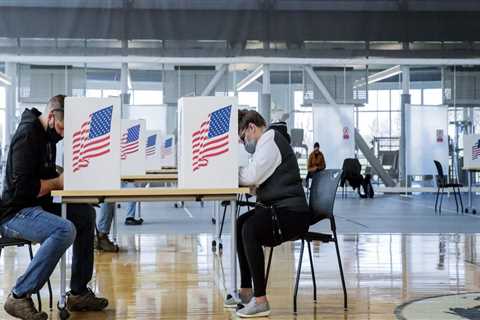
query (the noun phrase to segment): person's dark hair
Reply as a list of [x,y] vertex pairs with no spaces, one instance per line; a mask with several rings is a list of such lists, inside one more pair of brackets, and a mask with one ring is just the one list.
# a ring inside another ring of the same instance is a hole
[[318,142],[315,142],[314,144],[314,148],[319,148],[320,147]]
[[258,127],[264,127],[266,126],[266,122],[262,116],[256,111],[252,110],[243,109],[238,111],[238,131],[239,133],[247,128],[250,123],[254,124]]
[[56,120],[63,122],[64,118],[64,101],[66,96],[64,95],[56,95],[49,100],[47,106],[47,111],[49,112],[53,112],[54,115]]

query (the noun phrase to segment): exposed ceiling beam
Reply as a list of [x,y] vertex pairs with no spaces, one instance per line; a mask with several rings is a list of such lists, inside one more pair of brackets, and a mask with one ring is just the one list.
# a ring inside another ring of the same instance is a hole
[[236,91],[240,91],[242,90],[255,81],[260,77],[263,75],[264,71],[263,65],[260,65],[243,79],[236,84]]
[[200,96],[208,96],[214,93],[215,88],[220,81],[227,70],[227,64],[226,66],[225,64],[220,66],[213,77],[202,92]]
[[179,65],[197,65],[202,66],[206,65],[229,64],[240,64],[303,65],[326,66],[351,66],[374,65],[396,65],[429,66],[476,65],[480,65],[480,58],[396,58],[374,57],[344,58],[306,58],[284,57],[247,56],[227,57],[207,57],[203,56],[187,57],[163,56],[164,57],[141,56],[136,56],[132,55],[128,56],[115,55],[109,56],[71,56],[45,55],[39,56],[7,54],[0,54],[0,61],[42,65],[68,65],[82,63],[96,63],[112,65],[112,61],[118,64],[119,68],[121,63],[133,63]]
[[5,86],[11,86],[12,84],[12,79],[5,74],[0,72],[0,85]]
[[374,83],[397,75],[401,73],[401,69],[400,65],[397,65],[393,67],[368,76],[368,80],[363,79],[355,81],[354,88],[356,89],[360,88],[364,86],[368,83],[369,85]]

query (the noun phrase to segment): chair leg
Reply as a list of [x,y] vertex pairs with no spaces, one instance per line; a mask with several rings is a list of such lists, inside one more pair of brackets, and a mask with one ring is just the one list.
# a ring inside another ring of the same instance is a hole
[[435,202],[435,212],[437,212],[437,206],[439,197],[440,189],[441,188],[437,188],[437,190]]
[[462,215],[464,212],[464,210],[462,198],[460,187],[457,186],[457,187],[459,198],[461,209]]
[[297,298],[298,288],[301,272],[302,263],[304,247],[304,240],[302,239],[300,254],[298,267],[297,268],[297,273],[295,285],[293,301],[294,307],[294,313],[298,312],[297,311]]
[[[41,301],[40,290],[35,294],[37,295],[38,305],[38,310],[41,311],[42,311],[42,305]],[[29,243],[28,245],[30,260],[33,260],[33,252],[31,244]]]
[[455,199],[456,207],[456,211],[458,215],[458,209],[459,209],[457,197],[456,191],[454,187],[451,189],[453,190],[453,194]]
[[53,296],[51,284],[50,279],[47,282],[47,283],[49,294],[49,307],[51,311],[53,308]]
[[441,215],[442,204],[443,202],[444,192],[444,188],[441,188],[440,198],[439,209],[439,215]]
[[265,283],[267,286],[270,270],[271,264],[274,248],[275,247],[271,247],[270,249],[269,256],[268,260],[266,274],[265,279]]
[[348,308],[347,299],[347,293],[344,276],[343,268],[340,254],[337,237],[336,231],[333,231],[334,235],[334,240],[336,249],[337,257],[340,273],[342,284],[344,296],[344,308],[346,309]]
[[224,224],[227,210],[227,206],[225,206],[224,209],[223,215],[222,219],[219,233],[218,238],[221,239],[223,231]]
[[311,273],[312,277],[313,287],[314,300],[316,303],[317,299],[317,292],[315,274],[313,260],[313,258],[311,248],[311,242],[309,241],[307,241],[309,257],[311,269]]

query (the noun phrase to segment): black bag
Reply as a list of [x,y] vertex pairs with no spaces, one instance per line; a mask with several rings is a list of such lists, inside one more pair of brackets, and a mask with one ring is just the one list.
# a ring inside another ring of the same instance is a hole
[[361,198],[373,198],[374,196],[374,192],[373,187],[371,183],[371,178],[372,178],[370,174],[367,174],[364,179],[362,185],[364,192],[364,196]]

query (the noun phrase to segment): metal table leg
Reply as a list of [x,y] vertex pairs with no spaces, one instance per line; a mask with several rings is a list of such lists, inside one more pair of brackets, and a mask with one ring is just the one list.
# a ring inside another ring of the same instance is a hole
[[[59,313],[61,319],[65,319],[68,318],[69,314],[67,310],[66,309],[66,251],[62,256],[60,260],[60,297],[58,305]],[[66,203],[62,203],[61,208],[61,217],[65,219],[67,218],[67,205]]]
[[472,176],[473,172],[472,171],[468,171],[468,205],[466,209],[465,207],[465,213],[469,213],[476,214],[476,210],[477,209],[473,208],[473,189],[472,185],[473,181]]
[[138,216],[140,218],[142,217],[141,210],[141,202],[139,202],[141,201],[137,202],[137,206]]
[[219,237],[220,227],[219,208],[219,203],[218,201],[214,201],[213,204],[214,205],[213,212],[213,218],[212,218],[215,222],[215,227],[214,236],[212,242],[212,251],[215,252],[218,244],[219,245],[220,245],[220,241]]
[[237,288],[237,247],[236,242],[237,224],[236,217],[237,207],[237,203],[235,199],[230,202],[231,212],[231,250],[230,254],[231,262],[230,264],[231,268],[231,277],[230,282],[231,280],[230,286],[231,292],[236,292]]
[[113,240],[115,244],[117,241],[117,208],[116,203],[113,207],[113,231]]

